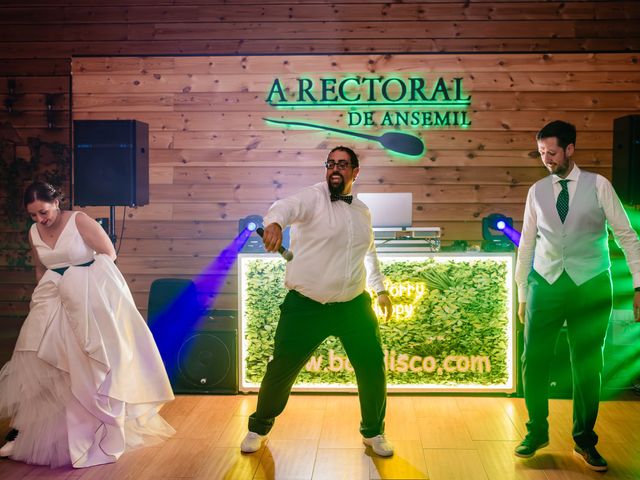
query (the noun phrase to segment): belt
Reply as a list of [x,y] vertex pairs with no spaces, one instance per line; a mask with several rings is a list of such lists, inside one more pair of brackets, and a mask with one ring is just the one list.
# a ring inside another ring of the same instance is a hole
[[293,290],[289,290],[289,293],[291,293],[299,298],[307,301],[312,302],[318,305],[327,306],[344,305],[357,299],[361,294],[350,300],[345,301],[341,302],[332,302],[322,303],[305,296],[296,290],[291,289]]
[[[68,267],[53,268],[49,269],[61,275],[63,275],[70,266],[66,266]],[[73,265],[71,266],[78,267],[87,267],[94,263],[94,259],[90,261],[79,265]]]

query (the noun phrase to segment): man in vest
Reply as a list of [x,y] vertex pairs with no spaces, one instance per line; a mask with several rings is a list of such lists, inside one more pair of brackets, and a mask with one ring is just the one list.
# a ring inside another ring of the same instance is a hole
[[607,226],[611,227],[625,253],[633,278],[635,293],[633,302],[636,321],[640,320],[640,243],[610,182],[599,175],[579,169],[571,158],[575,148],[576,130],[574,126],[562,121],[553,121],[537,133],[538,150],[543,163],[551,175],[535,183],[528,192],[516,267],[519,302],[518,316],[524,324],[523,380],[525,401],[529,416],[527,436],[515,449],[516,456],[526,458],[533,456],[537,450],[548,445],[548,399],[549,371],[552,358],[548,349],[555,344],[562,327],[566,321],[573,373],[573,436],[575,443],[574,454],[592,470],[607,471],[607,463],[595,448],[598,438],[594,430],[599,404],[604,341],[612,307],[612,292]]

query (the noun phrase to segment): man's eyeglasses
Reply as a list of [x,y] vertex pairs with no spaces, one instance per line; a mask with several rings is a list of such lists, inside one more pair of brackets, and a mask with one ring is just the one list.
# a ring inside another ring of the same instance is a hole
[[341,160],[337,162],[333,160],[329,160],[325,162],[325,167],[328,169],[333,169],[337,166],[339,170],[344,170],[350,167],[350,162],[349,162],[345,160]]

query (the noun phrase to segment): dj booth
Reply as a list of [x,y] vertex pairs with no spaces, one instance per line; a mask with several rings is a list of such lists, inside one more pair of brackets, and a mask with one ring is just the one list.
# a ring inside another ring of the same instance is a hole
[[[515,379],[514,290],[513,283],[515,253],[442,253],[426,251],[420,252],[415,242],[405,251],[400,240],[377,247],[381,268],[387,279],[386,287],[394,304],[391,319],[387,321],[373,298],[373,305],[379,320],[387,373],[389,391],[497,392],[512,393],[516,390]],[[285,261],[277,254],[244,254],[238,257],[239,297],[238,333],[239,339],[238,360],[241,391],[257,391],[273,349],[273,342],[279,314],[279,307],[286,293],[284,286]],[[293,391],[356,391],[355,374],[338,339],[330,337],[315,352],[297,379]]]

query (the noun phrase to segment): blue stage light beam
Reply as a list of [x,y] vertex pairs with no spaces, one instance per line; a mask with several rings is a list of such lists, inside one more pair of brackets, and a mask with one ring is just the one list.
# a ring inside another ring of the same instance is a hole
[[149,320],[150,327],[166,367],[169,377],[173,379],[178,373],[180,356],[189,352],[180,352],[182,346],[192,333],[198,329],[210,306],[214,304],[219,293],[230,270],[237,259],[238,254],[253,232],[248,228],[243,228],[232,242],[200,273],[191,281],[187,281],[185,287],[171,303],[162,311]]
[[520,232],[511,226],[507,225],[505,225],[501,230],[504,235],[517,247],[518,247],[520,242],[521,236],[521,232]]

